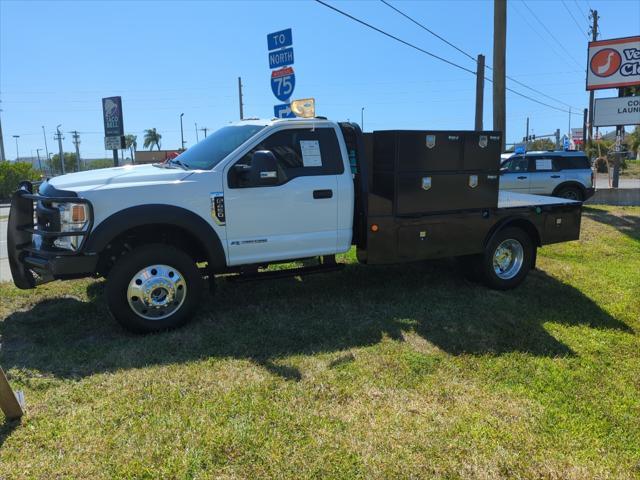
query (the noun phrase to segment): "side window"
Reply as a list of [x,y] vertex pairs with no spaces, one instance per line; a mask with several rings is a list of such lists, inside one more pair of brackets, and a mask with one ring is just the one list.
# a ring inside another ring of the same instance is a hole
[[507,168],[507,171],[511,173],[522,173],[528,171],[528,167],[529,159],[525,157],[520,156],[516,157],[513,157],[509,159],[508,163],[505,164],[505,168]]
[[548,157],[536,157],[534,163],[534,171],[539,172],[553,171],[554,170],[552,158]]
[[241,169],[250,169],[252,156],[256,151],[263,150],[271,151],[275,156],[278,166],[279,185],[284,184],[296,177],[320,175],[335,175],[344,173],[344,165],[335,130],[331,128],[304,128],[279,131],[266,138],[235,163],[240,167],[232,167],[229,173],[229,185],[233,188],[253,187],[241,172]]

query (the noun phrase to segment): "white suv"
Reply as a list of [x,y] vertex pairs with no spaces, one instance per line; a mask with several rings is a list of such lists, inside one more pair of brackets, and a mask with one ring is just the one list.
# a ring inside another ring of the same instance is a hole
[[502,162],[500,176],[500,189],[524,193],[554,196],[583,201],[591,197],[595,193],[593,172],[589,160],[583,151],[532,151],[525,154],[514,154]]

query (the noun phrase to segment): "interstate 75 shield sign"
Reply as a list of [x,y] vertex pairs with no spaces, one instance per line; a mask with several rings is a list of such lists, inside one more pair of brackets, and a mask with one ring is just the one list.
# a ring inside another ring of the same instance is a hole
[[274,94],[279,101],[286,102],[291,96],[295,86],[295,75],[292,67],[286,67],[279,70],[272,71],[271,78],[271,87]]

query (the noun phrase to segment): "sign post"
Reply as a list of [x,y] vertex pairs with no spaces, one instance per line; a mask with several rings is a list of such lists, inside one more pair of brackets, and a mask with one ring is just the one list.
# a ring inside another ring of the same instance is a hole
[[279,101],[284,102],[283,104],[274,105],[274,116],[277,118],[296,118],[290,107],[290,99],[293,93],[295,86],[295,74],[293,69],[294,59],[292,35],[291,28],[267,34],[269,68],[272,69],[271,78],[271,88],[274,95]]
[[124,149],[125,147],[122,105],[121,96],[102,98],[105,139],[105,150],[113,150],[114,166],[118,166],[118,149]]

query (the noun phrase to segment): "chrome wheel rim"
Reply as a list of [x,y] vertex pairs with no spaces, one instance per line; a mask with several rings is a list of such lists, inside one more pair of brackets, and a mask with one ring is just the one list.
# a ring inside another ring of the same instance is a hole
[[493,267],[496,274],[500,279],[507,280],[516,276],[521,269],[524,259],[524,250],[522,244],[518,241],[514,239],[507,239],[500,243],[494,252],[493,261]]
[[185,300],[187,292],[186,282],[182,274],[176,269],[167,265],[159,264],[145,267],[135,274],[130,281],[127,291],[127,300],[132,310],[139,316],[147,320],[161,320],[167,318],[180,309]]

